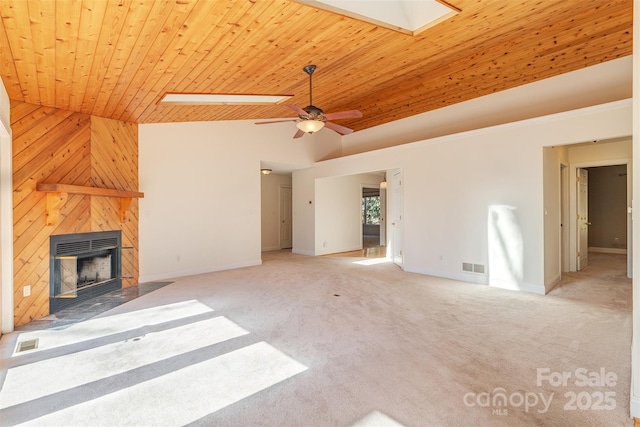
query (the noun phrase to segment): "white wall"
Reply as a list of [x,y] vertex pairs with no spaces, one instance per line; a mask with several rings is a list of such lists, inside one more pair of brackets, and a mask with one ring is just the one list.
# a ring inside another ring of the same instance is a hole
[[[627,100],[560,114],[508,124],[320,162],[297,181],[309,189],[325,178],[386,169],[402,168],[404,176],[404,269],[409,271],[541,293],[545,292],[544,247],[543,147],[627,136],[631,133],[631,102]],[[486,275],[462,272],[462,262],[482,264],[488,267]],[[327,197],[316,201],[315,215],[328,210],[336,204],[334,199]],[[316,237],[330,232],[331,223],[320,226],[316,220]],[[503,239],[504,246],[497,244],[494,236]],[[303,206],[295,204],[294,209],[304,213]],[[559,257],[559,247],[553,256]]]
[[313,169],[295,170],[292,175],[293,231],[293,245],[292,252],[304,255],[315,255],[315,182]]
[[[630,412],[631,416],[640,418],[640,275],[634,273],[633,286],[633,320],[631,366],[631,385]],[[633,31],[633,38],[633,91],[633,112],[632,116],[633,128],[633,162],[637,165],[640,161],[640,64],[638,60],[640,56],[640,31]],[[640,210],[637,203],[640,199],[640,174],[634,177],[632,224],[636,224],[632,231],[632,272],[640,271],[640,228]],[[640,0],[634,0],[634,27],[638,28],[640,24]]]
[[285,175],[272,174],[268,175],[261,175],[261,250],[264,251],[280,250],[280,187],[291,187],[292,183],[292,179],[290,175]]
[[12,332],[14,324],[13,312],[13,202],[12,197],[13,193],[12,182],[12,143],[10,123],[10,102],[3,83],[0,79],[0,332],[5,333]]
[[261,207],[260,202],[261,180],[260,167],[261,161],[275,161],[305,167],[319,159],[340,154],[340,137],[333,132],[322,132],[293,140],[292,136],[295,130],[285,124],[268,125],[270,130],[265,132],[265,126],[255,126],[252,121],[155,124],[139,125],[139,187],[146,195],[140,202],[140,281],[143,282],[257,264],[261,264]]
[[363,186],[378,187],[381,179],[378,174],[356,174],[354,175],[318,179],[315,183],[316,210],[315,215],[315,255],[352,251],[362,249],[362,229],[361,212],[362,190]]
[[587,163],[595,161],[607,161],[632,158],[632,145],[631,136],[614,142],[602,141],[585,145],[572,146],[568,148],[568,159],[570,163],[575,164]]

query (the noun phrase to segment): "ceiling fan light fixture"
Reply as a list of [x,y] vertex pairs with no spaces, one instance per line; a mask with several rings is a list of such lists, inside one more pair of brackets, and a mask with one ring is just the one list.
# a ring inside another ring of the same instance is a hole
[[311,134],[320,130],[324,127],[325,123],[321,120],[301,120],[296,123],[296,126],[303,132]]
[[279,120],[264,122],[257,122],[254,124],[265,124],[285,122],[289,121],[295,122],[298,129],[293,138],[301,138],[305,133],[310,134],[314,133],[320,130],[325,126],[340,135],[352,134],[353,130],[332,122],[331,120],[353,118],[362,118],[362,113],[357,110],[342,111],[326,114],[319,108],[313,105],[312,90],[312,75],[316,69],[316,65],[308,65],[303,68],[305,73],[309,75],[309,106],[302,108],[293,104],[283,104],[287,107],[292,110],[297,114],[297,118],[293,119]]

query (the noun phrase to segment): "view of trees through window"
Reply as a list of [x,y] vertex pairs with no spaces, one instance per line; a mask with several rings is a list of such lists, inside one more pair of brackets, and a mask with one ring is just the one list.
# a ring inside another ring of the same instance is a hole
[[380,196],[368,196],[362,198],[362,224],[371,224],[380,225]]

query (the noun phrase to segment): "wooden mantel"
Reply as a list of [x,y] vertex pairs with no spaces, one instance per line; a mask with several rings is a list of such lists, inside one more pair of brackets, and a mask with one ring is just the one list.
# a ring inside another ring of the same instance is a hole
[[69,194],[78,194],[94,196],[116,197],[120,199],[120,221],[124,222],[126,218],[126,212],[130,205],[133,198],[143,198],[145,193],[134,191],[129,191],[113,189],[74,185],[54,183],[39,183],[35,186],[37,191],[47,193],[47,212],[46,225],[55,225],[59,219],[60,210],[65,203]]

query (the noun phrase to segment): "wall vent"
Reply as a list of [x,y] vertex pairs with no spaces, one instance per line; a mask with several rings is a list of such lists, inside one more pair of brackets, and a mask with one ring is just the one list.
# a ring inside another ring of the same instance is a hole
[[56,249],[57,249],[54,255],[58,256],[62,255],[75,254],[90,251],[90,241],[86,240],[87,241],[67,242],[58,244]]
[[476,264],[463,262],[462,265],[462,270],[466,272],[470,272],[474,273],[483,274],[485,273],[485,265],[481,264]]
[[18,349],[17,347],[16,353],[32,350],[37,348],[38,346],[38,340],[37,338],[18,343]]
[[114,237],[115,238],[111,238],[95,239],[91,240],[91,250],[108,249],[115,248],[119,246],[119,244],[118,239]]
[[74,254],[75,255],[93,251],[116,248],[120,246],[120,231],[108,231],[106,232],[100,232],[76,234],[62,235],[56,236],[55,245],[52,249],[52,255],[57,256]]

